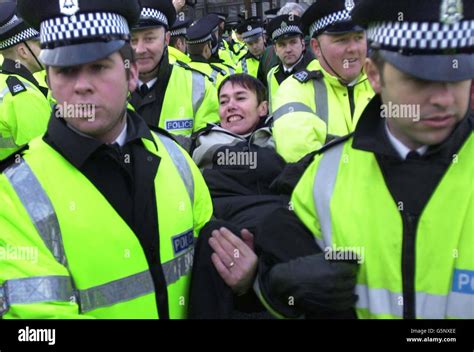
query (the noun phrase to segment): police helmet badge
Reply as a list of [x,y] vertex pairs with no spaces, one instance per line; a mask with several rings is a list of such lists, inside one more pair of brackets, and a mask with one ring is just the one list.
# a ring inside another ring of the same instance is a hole
[[350,12],[354,9],[355,5],[353,0],[346,0],[345,3],[345,7],[348,12]]
[[441,4],[441,8],[440,19],[441,22],[447,24],[453,24],[458,22],[463,19],[463,4],[462,0],[443,0]]
[[62,14],[70,16],[73,15],[79,11],[79,0],[59,0],[60,11]]

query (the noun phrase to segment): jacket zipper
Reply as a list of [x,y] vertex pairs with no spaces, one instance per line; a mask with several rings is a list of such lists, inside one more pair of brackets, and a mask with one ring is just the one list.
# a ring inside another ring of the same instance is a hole
[[402,272],[403,294],[403,319],[415,319],[416,317],[415,273],[416,247],[416,230],[418,221],[418,217],[408,213],[402,213],[403,223],[403,233],[402,256]]

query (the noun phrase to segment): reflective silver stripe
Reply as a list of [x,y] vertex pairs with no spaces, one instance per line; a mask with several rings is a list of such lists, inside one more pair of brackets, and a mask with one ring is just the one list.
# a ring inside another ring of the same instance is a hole
[[192,103],[194,115],[192,116],[195,117],[197,112],[197,111],[201,105],[204,99],[205,95],[205,76],[197,72],[192,71]]
[[322,236],[324,245],[319,244],[323,250],[327,247],[332,247],[332,236],[331,213],[330,207],[335,185],[343,149],[345,144],[343,143],[332,148],[331,148],[324,152],[318,167],[314,182],[313,197],[317,214],[321,228]]
[[182,152],[179,148],[177,144],[170,138],[160,134],[158,136],[161,141],[164,145],[167,151],[174,163],[181,177],[186,188],[191,201],[191,205],[195,204],[194,203],[194,181],[192,172],[187,160]]
[[217,77],[219,73],[218,71],[214,70],[213,70],[210,76],[212,80],[216,85],[217,83]]
[[0,93],[0,103],[2,103],[3,99],[6,94],[10,92],[9,88],[7,87],[3,89]]
[[28,213],[32,222],[46,245],[59,263],[67,267],[67,260],[65,254],[59,223],[55,211],[51,202],[38,180],[27,163],[22,158],[20,162],[9,167],[4,172]]
[[229,67],[228,66],[229,70],[229,75],[231,75],[235,74],[235,70],[233,68]]
[[176,282],[182,277],[188,275],[191,271],[193,263],[194,251],[194,246],[190,249],[189,249],[183,254],[167,262],[162,264],[162,266],[166,281],[168,286]]
[[[10,93],[10,89],[7,87],[0,92],[0,103],[2,103],[5,96],[6,95],[9,93]],[[26,87],[34,89],[33,86],[33,85],[26,81],[19,79],[22,84]]]
[[328,104],[329,106],[328,98],[328,94],[326,86],[323,79],[314,79],[313,82],[315,94],[316,113],[319,118],[323,120],[328,127]]
[[106,307],[122,302],[130,301],[136,298],[155,292],[153,281],[150,273],[147,269],[146,271],[98,286],[93,287],[86,290],[79,291],[79,300],[80,308],[82,313],[88,312],[95,309]]
[[74,296],[73,290],[71,284],[70,278],[66,276],[47,276],[43,277],[33,277],[8,280],[4,282],[3,286],[0,286],[0,303],[3,296],[4,300],[3,309],[0,305],[0,315],[8,310],[8,306],[15,304],[29,304],[45,302],[71,302]]
[[280,118],[284,115],[291,113],[298,112],[305,112],[309,113],[314,114],[313,110],[312,110],[306,105],[302,103],[292,102],[294,103],[289,103],[284,105],[279,108],[273,113],[273,117],[274,121],[275,121]]
[[[426,319],[442,319],[448,317],[462,319],[474,319],[474,295],[466,294],[455,292],[450,292],[449,295],[435,295],[422,292],[416,292],[416,317]],[[378,288],[373,288],[369,289],[366,285],[356,285],[356,293],[359,297],[357,304],[357,308],[368,309],[371,314],[380,315],[385,314],[399,317],[403,317],[403,294],[392,292],[386,289]]]
[[246,59],[243,59],[242,62],[242,70],[244,73],[248,73],[248,70],[247,63]]
[[15,142],[14,138],[12,137],[10,137],[4,138],[0,136],[0,148],[15,148],[19,147]]
[[402,302],[403,298],[403,294],[392,292],[386,289],[381,289],[377,288],[369,289],[367,286],[358,284],[355,290],[358,296],[358,300],[355,307],[359,308],[368,309],[370,313],[378,315],[385,314],[393,315],[399,317],[403,317],[403,306]]

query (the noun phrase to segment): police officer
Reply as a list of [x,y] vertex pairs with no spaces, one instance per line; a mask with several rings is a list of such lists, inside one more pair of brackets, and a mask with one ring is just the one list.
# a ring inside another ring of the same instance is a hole
[[[311,232],[323,253],[302,257],[274,266],[259,281],[266,297],[288,310],[288,296],[293,296],[301,314],[317,306],[329,308],[348,307],[357,294],[356,310],[358,318],[417,318],[438,319],[449,318],[474,319],[474,297],[471,283],[474,276],[473,195],[474,162],[472,158],[474,114],[469,108],[469,91],[474,72],[474,41],[474,4],[468,1],[456,0],[421,0],[415,3],[408,0],[363,0],[353,12],[354,21],[368,26],[368,36],[373,52],[366,66],[367,74],[377,94],[365,109],[353,134],[337,140],[321,150],[297,186],[292,196],[292,207],[297,216]],[[348,284],[354,277],[353,265],[342,260],[358,260],[360,267],[352,287]],[[271,219],[278,219],[277,228],[290,217],[288,210],[285,215]],[[400,22],[400,14],[404,14],[405,21]],[[295,241],[297,234],[293,232],[291,240]]]
[[169,60],[170,63],[173,64],[177,61],[189,63],[191,60],[187,54],[187,50],[186,39],[187,29],[191,23],[190,19],[184,17],[184,13],[178,14],[175,22],[170,29],[170,42],[168,46]]
[[5,159],[31,140],[45,132],[51,109],[46,98],[47,89],[40,86],[33,74],[42,70],[42,66],[37,57],[40,49],[37,39],[39,33],[27,25],[16,13],[16,3],[0,3],[0,52],[5,58],[0,76],[0,161]]
[[158,126],[173,134],[187,136],[211,123],[219,120],[218,113],[218,107],[215,89],[205,76],[194,70],[169,64],[167,49],[170,36],[169,29],[176,19],[176,12],[170,0],[141,0],[142,9],[139,22],[132,29],[132,46],[135,52],[139,69],[139,87],[132,95],[131,104],[150,126]]
[[[58,104],[44,137],[33,140],[18,159],[13,158],[0,176],[0,202],[9,206],[0,208],[0,242],[3,249],[38,248],[37,257],[0,261],[0,314],[5,318],[184,318],[186,314],[194,238],[211,216],[212,206],[209,193],[198,169],[187,155],[164,131],[152,132],[141,117],[127,108],[127,94],[135,89],[138,73],[131,46],[129,29],[139,18],[140,6],[137,0],[114,2],[103,0],[57,1],[53,4],[50,0],[18,0],[19,12],[33,28],[41,28],[41,60],[47,65],[50,86]],[[73,109],[60,109],[65,105],[72,105]]]
[[272,103],[272,99],[278,88],[285,79],[305,68],[312,60],[312,55],[305,55],[305,43],[299,17],[294,15],[282,15],[276,17],[270,21],[267,27],[267,32],[273,43],[276,55],[279,59],[280,63],[269,71],[267,78],[267,82],[270,108]]
[[245,30],[245,21],[242,19],[236,21],[238,22],[229,23],[229,26],[232,26],[231,40],[230,45],[230,49],[232,50],[235,63],[237,64],[238,62],[248,51],[247,47],[242,39],[242,35]]
[[214,52],[217,52],[218,44],[216,34],[219,24],[219,17],[214,14],[209,14],[192,24],[189,28],[187,34],[187,39],[188,49],[191,59],[191,63],[187,64],[191,67],[210,77],[215,86],[218,88],[221,82],[228,76],[235,73],[235,70],[230,66],[225,65],[222,61],[218,60],[212,58]]
[[242,34],[242,38],[246,45],[248,50],[246,54],[239,59],[237,68],[237,72],[246,73],[258,79],[258,72],[260,61],[265,49],[265,43],[263,23],[259,18],[252,17],[246,20],[244,24],[244,31]]
[[321,0],[310,6],[301,19],[306,32],[312,37],[310,45],[317,59],[310,63],[306,69],[295,74],[281,85],[273,100],[272,110],[274,117],[274,134],[277,151],[287,162],[294,162],[318,148],[335,137],[344,135],[353,131],[362,112],[374,93],[363,70],[367,52],[366,38],[362,27],[355,25],[351,20],[350,13],[355,4],[353,0]]
[[219,20],[218,28],[214,31],[214,35],[217,40],[218,50],[213,52],[213,54],[211,57],[211,62],[216,62],[223,63],[227,65],[235,71],[235,61],[233,53],[229,45],[226,40],[223,39],[226,25],[226,21],[228,17],[229,17],[227,13],[219,12],[212,12],[209,14],[217,15]]

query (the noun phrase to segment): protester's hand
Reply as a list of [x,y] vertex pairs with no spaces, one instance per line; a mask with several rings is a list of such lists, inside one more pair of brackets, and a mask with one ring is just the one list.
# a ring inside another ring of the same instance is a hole
[[275,265],[270,272],[268,281],[270,293],[282,302],[290,302],[293,298],[295,306],[304,313],[325,310],[343,311],[354,307],[357,297],[354,293],[358,265],[354,262],[327,260],[325,258],[325,253],[318,253]]
[[174,6],[176,10],[176,12],[179,12],[185,5],[185,0],[174,0],[172,1]]
[[219,274],[225,282],[236,294],[241,295],[247,292],[252,285],[255,277],[258,259],[253,250],[254,246],[254,241],[253,234],[244,228],[241,232],[242,239],[237,236],[224,227],[217,230],[213,230],[209,243],[214,252],[211,257],[213,263]]

